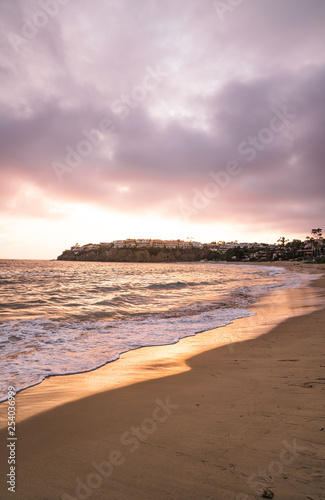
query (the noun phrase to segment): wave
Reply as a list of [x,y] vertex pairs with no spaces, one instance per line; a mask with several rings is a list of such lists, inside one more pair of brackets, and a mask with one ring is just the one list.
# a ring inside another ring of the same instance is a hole
[[[60,281],[44,280],[44,276],[55,274],[42,272],[20,273],[31,276],[26,287],[21,287],[14,303],[10,304],[10,286],[0,289],[3,320],[0,324],[0,344],[2,389],[8,385],[15,385],[18,390],[34,385],[49,376],[90,371],[118,358],[121,353],[140,347],[175,343],[181,338],[229,324],[234,319],[251,315],[249,307],[261,295],[272,291],[280,287],[297,286],[303,279],[301,274],[284,274],[284,270],[267,267],[185,264],[143,265],[139,266],[92,263],[87,265],[87,273],[83,262],[79,269],[77,262],[73,276],[64,263],[46,264],[40,263],[42,269],[60,266]],[[31,264],[11,264],[22,268]]]
[[[18,392],[23,389],[39,383],[47,377],[55,375],[63,375],[90,371],[119,358],[122,353],[142,347],[172,344],[187,336],[192,336],[203,331],[225,326],[235,319],[252,315],[248,308],[223,308],[201,312],[188,316],[175,316],[165,317],[150,315],[146,317],[121,321],[110,321],[58,322],[43,318],[32,320],[9,321],[1,324],[1,348],[3,373],[1,377],[3,387],[14,385]],[[0,389],[0,401],[5,400],[6,396]]]
[[180,289],[184,288],[198,286],[209,285],[212,283],[210,282],[205,281],[199,282],[186,282],[176,281],[178,282],[161,283],[148,285],[145,289],[154,290],[167,290]]
[[97,286],[90,290],[93,292],[111,292],[118,291],[122,290],[122,286],[118,285],[114,286]]

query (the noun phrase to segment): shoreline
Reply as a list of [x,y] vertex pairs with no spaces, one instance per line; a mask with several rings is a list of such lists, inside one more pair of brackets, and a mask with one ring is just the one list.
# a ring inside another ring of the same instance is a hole
[[[268,325],[260,325],[256,314],[268,303],[274,308],[277,303],[277,294],[284,295],[284,300],[288,302],[287,290],[295,290],[301,287],[313,287],[314,279],[295,287],[266,292],[259,296],[257,301],[249,306],[252,315],[232,320],[230,324],[196,333],[191,336],[180,338],[176,343],[153,346],[138,347],[120,354],[119,358],[105,363],[93,369],[74,373],[50,375],[41,381],[18,391],[16,397],[19,401],[20,412],[16,419],[18,423],[36,414],[74,400],[81,399],[96,392],[114,389],[135,383],[188,371],[186,360],[190,357],[205,351],[227,345],[230,350],[233,343],[248,340],[263,334],[291,315],[281,312],[278,318],[268,321]],[[280,267],[292,272],[302,272],[301,274],[321,274],[325,269],[325,265],[317,265],[312,268],[307,264],[304,269],[295,269],[290,262],[285,265],[280,261],[277,266],[271,266],[266,263],[234,263],[226,262],[220,264],[232,266],[243,265],[266,267]],[[5,427],[6,400],[0,402],[0,430]],[[238,332],[242,329],[246,332],[249,327],[254,334],[250,337],[241,336]],[[303,314],[296,309],[296,315]]]
[[[116,353],[116,357],[109,358],[104,361],[99,362],[99,364],[91,366],[80,367],[75,369],[71,367],[71,371],[64,373],[57,372],[50,370],[46,370],[50,373],[44,374],[39,374],[39,380],[27,382],[26,385],[19,387],[16,394],[18,394],[42,383],[49,378],[54,377],[67,376],[91,372],[98,370],[107,364],[115,362],[123,355],[134,350],[140,349],[144,347],[158,347],[166,345],[173,345],[177,343],[182,339],[186,337],[203,333],[204,331],[208,331],[223,327],[227,325],[227,323],[215,327],[206,325],[204,330],[197,329],[187,333],[185,337],[181,336],[173,342],[173,341],[166,340],[167,344],[152,344],[142,345],[140,344],[136,347],[126,348],[126,350],[118,353]],[[215,265],[223,267],[223,265],[231,264],[236,267],[240,264],[245,267],[249,267],[244,262],[240,263],[231,262],[196,262],[197,265],[208,264]],[[271,269],[276,266],[270,266],[271,263],[260,263],[259,267],[266,269]],[[6,401],[7,401],[7,397],[1,391],[0,405]],[[27,315],[18,318],[18,321],[24,321],[30,319]],[[9,321],[15,321],[16,317],[8,317],[3,320],[4,322]],[[233,321],[242,317],[238,316],[228,320],[229,321]],[[250,263],[250,267],[255,267],[259,264]],[[256,298],[254,303],[258,302],[260,296]],[[178,262],[178,264],[189,264],[185,262]],[[250,305],[247,305],[247,311],[250,311]],[[285,267],[281,265],[281,269],[285,269]],[[0,419],[1,417],[1,407],[0,409]],[[31,319],[38,319],[32,317]],[[1,427],[1,420],[0,422],[0,429]],[[123,264],[122,262],[117,264]],[[266,290],[264,293],[268,293]],[[9,379],[7,383],[10,383]]]
[[[320,351],[309,346],[304,334],[297,347],[298,339],[293,335],[289,346],[285,345],[286,325],[294,323],[296,331],[303,325],[307,332],[311,321],[318,322],[324,317],[324,294],[321,289],[325,284],[324,277],[305,286],[268,294],[251,307],[258,315],[236,320],[230,325],[182,339],[176,344],[138,349],[122,355],[120,360],[88,373],[48,378],[37,386],[25,390],[17,396],[18,411],[24,413],[24,419],[18,423],[19,441],[17,499],[33,499],[82,498],[77,493],[76,477],[85,483],[84,499],[88,488],[91,498],[129,499],[134,498],[209,498],[245,500],[261,497],[252,492],[244,472],[237,477],[236,469],[250,466],[252,475],[260,465],[261,458],[280,456],[283,446],[276,452],[255,442],[248,459],[242,442],[245,437],[238,426],[243,424],[245,416],[250,415],[250,435],[263,424],[268,423],[268,435],[274,433],[279,423],[265,402],[265,416],[243,409],[233,422],[233,411],[246,393],[250,398],[262,382],[267,386],[271,398],[273,388],[269,384],[270,374],[284,370],[284,377],[304,376],[302,371],[294,375],[297,365],[292,351],[305,342],[303,355],[310,349],[314,358],[320,356]],[[216,347],[216,334],[228,329],[230,337],[236,330],[253,330],[253,338],[230,344],[225,339],[224,346]],[[260,349],[266,361],[271,362],[274,349],[281,351],[281,357],[266,375],[266,366],[255,367],[261,362]],[[96,458],[98,466],[110,456],[107,472],[112,468],[111,478],[98,475],[92,464]],[[87,487],[87,479],[90,473],[97,474],[102,483],[97,487]],[[284,500],[308,498],[297,492],[274,496]],[[139,423],[142,430],[137,439],[130,430]],[[281,398],[281,405],[289,404],[286,385]],[[232,440],[226,448],[223,432],[227,431]],[[1,498],[12,498],[1,485]],[[225,459],[226,454],[233,455],[231,468]],[[77,389],[82,399],[70,399]],[[218,440],[219,433],[223,444],[221,456]],[[144,490],[138,479],[145,474]],[[269,487],[275,492],[280,479]],[[175,479],[175,468],[184,474]],[[312,499],[317,500],[323,498],[312,493]],[[2,446],[5,431],[0,432]],[[313,400],[312,404],[316,410],[317,402]],[[301,386],[305,395],[307,386]],[[236,477],[238,484],[231,485]],[[311,420],[318,419],[310,413]],[[315,388],[321,390],[321,382]],[[277,318],[272,317],[277,309]],[[125,438],[121,445],[121,435]],[[260,454],[257,460],[256,449]],[[121,455],[114,454],[117,449]]]

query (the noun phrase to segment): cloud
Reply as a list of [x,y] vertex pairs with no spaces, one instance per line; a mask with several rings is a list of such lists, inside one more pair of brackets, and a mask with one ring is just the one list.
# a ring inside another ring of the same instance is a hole
[[[91,204],[119,212],[145,213],[150,209],[168,217],[182,217],[180,202],[194,208],[193,218],[197,222],[225,221],[276,228],[280,221],[284,228],[300,229],[324,213],[324,92],[325,84],[324,37],[325,2],[314,0],[309,2],[286,0],[275,6],[270,0],[243,2],[226,15],[223,21],[218,18],[212,2],[192,0],[185,2],[142,0],[138,2],[98,1],[95,7],[84,0],[61,5],[56,14],[15,52],[7,33],[21,34],[25,22],[32,22],[42,5],[33,0],[12,2],[4,0],[0,7],[3,25],[0,70],[3,76],[3,87],[0,97],[0,148],[1,212],[18,216],[56,217],[59,202]],[[236,160],[243,170],[202,209],[195,209],[194,197],[211,181],[210,172],[223,171],[230,160]],[[237,149],[270,125],[275,109],[296,116],[259,151],[251,161]],[[83,155],[78,153],[91,130],[98,129],[103,119],[110,120],[114,127]],[[71,150],[82,159],[75,168],[67,164],[66,159]],[[53,169],[53,161],[67,167],[60,183]],[[166,74],[148,84],[148,68]]]

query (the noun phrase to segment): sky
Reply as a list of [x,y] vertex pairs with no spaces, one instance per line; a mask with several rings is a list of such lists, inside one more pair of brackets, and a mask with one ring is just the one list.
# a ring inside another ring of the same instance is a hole
[[324,227],[325,194],[325,2],[321,0],[106,0],[0,0],[0,258],[54,259],[65,249],[75,244],[97,243],[126,238],[194,239],[202,242],[239,240],[273,243],[281,236],[304,239],[313,228]]

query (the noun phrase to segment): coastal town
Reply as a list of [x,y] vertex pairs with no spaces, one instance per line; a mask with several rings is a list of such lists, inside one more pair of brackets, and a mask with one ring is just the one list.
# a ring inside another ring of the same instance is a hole
[[[96,254],[101,254],[108,250],[120,250],[147,251],[149,255],[157,257],[161,251],[171,255],[180,256],[189,256],[189,260],[219,260],[247,262],[252,261],[263,261],[292,260],[318,262],[325,260],[325,246],[321,228],[311,230],[311,236],[307,236],[305,240],[294,239],[290,241],[283,236],[275,244],[262,243],[238,242],[237,240],[229,242],[221,241],[213,241],[209,243],[202,243],[189,238],[185,241],[180,239],[174,240],[150,239],[133,239],[115,240],[111,242],[103,242],[96,244],[91,243],[83,245],[77,243],[68,250],[64,251],[58,260],[85,260],[96,260]],[[127,260],[132,259],[133,252],[127,254]],[[103,256],[98,260],[103,260]]]

